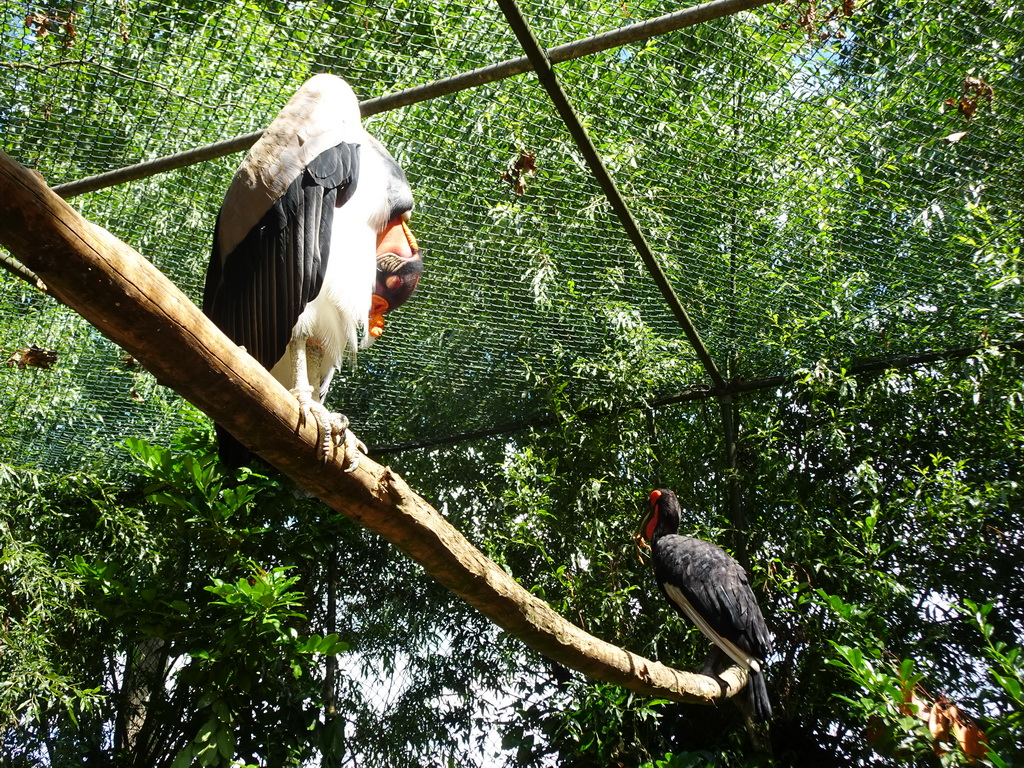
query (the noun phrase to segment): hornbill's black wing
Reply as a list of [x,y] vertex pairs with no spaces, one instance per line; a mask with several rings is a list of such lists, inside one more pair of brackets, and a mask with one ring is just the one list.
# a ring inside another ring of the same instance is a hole
[[653,544],[657,553],[654,558],[657,581],[675,607],[685,615],[683,608],[671,593],[674,587],[715,632],[756,658],[762,660],[771,652],[771,639],[743,568],[721,548],[703,540],[676,535],[666,535]]

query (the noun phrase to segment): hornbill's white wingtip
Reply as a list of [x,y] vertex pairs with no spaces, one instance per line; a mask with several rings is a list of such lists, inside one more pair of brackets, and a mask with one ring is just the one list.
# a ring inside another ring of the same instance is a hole
[[755,672],[761,672],[760,662],[750,654],[745,652],[732,642],[715,631],[710,625],[695,609],[685,597],[680,589],[671,583],[664,583],[664,590],[669,597],[700,630],[707,638],[729,656],[732,660],[743,668]]

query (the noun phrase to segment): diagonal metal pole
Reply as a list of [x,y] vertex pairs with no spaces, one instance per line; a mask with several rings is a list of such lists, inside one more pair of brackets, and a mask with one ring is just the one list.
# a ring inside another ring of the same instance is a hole
[[670,308],[713,383],[715,389],[724,390],[727,384],[652,250],[646,238],[557,78],[552,61],[538,41],[515,0],[496,0],[526,54],[541,83],[548,93],[559,114],[584,157],[591,172],[597,181]]

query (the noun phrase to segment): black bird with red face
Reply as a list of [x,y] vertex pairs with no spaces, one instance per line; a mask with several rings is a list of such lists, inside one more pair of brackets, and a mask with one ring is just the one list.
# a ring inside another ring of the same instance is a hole
[[771,718],[771,709],[761,665],[772,650],[771,639],[744,570],[729,554],[715,544],[695,538],[678,535],[680,508],[674,492],[665,488],[650,492],[648,512],[641,523],[640,535],[650,541],[656,579],[661,589],[676,610],[696,625],[706,637],[748,673],[748,685],[754,718],[764,722]]

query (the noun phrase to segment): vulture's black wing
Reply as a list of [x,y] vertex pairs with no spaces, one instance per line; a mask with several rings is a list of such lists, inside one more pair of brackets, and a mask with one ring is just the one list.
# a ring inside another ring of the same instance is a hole
[[283,355],[296,321],[308,302],[319,294],[329,256],[329,243],[335,208],[344,204],[355,190],[359,171],[359,144],[342,142],[313,158],[238,244],[228,254],[220,253],[220,216],[214,233],[214,247],[204,292],[203,310],[226,334],[269,370]]

